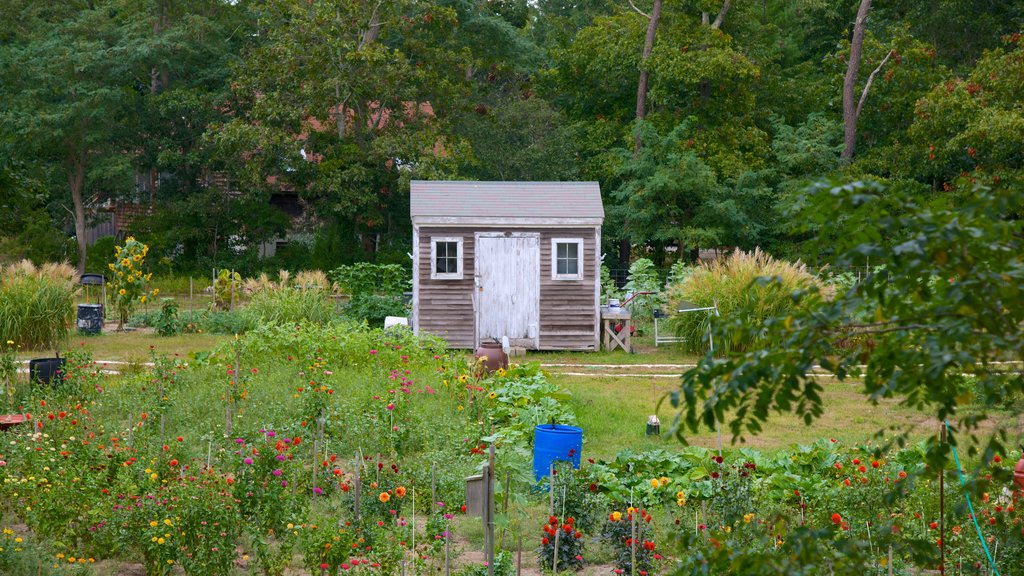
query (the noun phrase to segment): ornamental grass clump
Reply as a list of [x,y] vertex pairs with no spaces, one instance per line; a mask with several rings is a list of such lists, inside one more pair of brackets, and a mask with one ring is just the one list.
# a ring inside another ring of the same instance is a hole
[[283,325],[305,322],[317,324],[330,324],[338,318],[328,291],[317,289],[305,290],[293,287],[285,287],[275,290],[264,290],[254,293],[242,314],[256,324],[266,323]]
[[76,289],[76,272],[70,265],[49,263],[37,267],[27,259],[0,269],[0,342],[12,341],[24,349],[37,349],[57,347],[66,340],[74,315],[73,300]]
[[[719,318],[713,321],[726,323],[738,321],[753,325],[762,325],[766,319],[786,315],[800,306],[794,298],[794,293],[810,290],[817,292],[818,297],[829,297],[832,290],[809,272],[804,264],[777,260],[759,249],[749,252],[736,251],[726,259],[698,266],[681,283],[670,286],[668,292],[671,309],[677,310],[689,303],[701,307],[718,306]],[[669,324],[676,334],[685,338],[685,347],[692,352],[703,353],[708,349],[708,314],[701,312],[675,314]],[[755,344],[755,339],[733,339],[722,342],[716,341],[716,348],[737,351],[745,351]]]

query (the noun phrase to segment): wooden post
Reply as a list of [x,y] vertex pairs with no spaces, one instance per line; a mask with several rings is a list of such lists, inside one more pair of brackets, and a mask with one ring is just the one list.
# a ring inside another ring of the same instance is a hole
[[517,576],[521,576],[522,558],[522,535],[521,530],[518,536],[517,554],[516,573]]
[[495,459],[495,448],[493,443],[489,446],[488,464],[486,469],[485,486],[485,491],[486,495],[485,506],[486,521],[485,528],[485,541],[486,545],[485,554],[487,562],[488,572],[488,576],[494,576],[495,541],[494,536],[494,481]]
[[216,308],[217,301],[216,284],[217,277],[216,268],[212,268],[211,280],[212,278],[211,284],[214,308]]
[[436,490],[436,464],[432,463],[431,468],[431,504],[430,509],[431,511],[431,515],[433,515],[437,501]]
[[238,374],[240,369],[240,350],[238,347],[237,335],[236,334],[235,348],[236,356],[235,366],[232,379],[232,383],[227,392],[226,401],[226,428],[225,435],[230,437],[232,432],[232,400],[234,391],[237,387]]
[[893,549],[891,544],[888,549],[888,559],[887,563],[888,569],[888,576],[893,576],[894,572],[893,563]]
[[416,549],[416,528],[415,487],[411,487],[412,507],[411,530],[412,534],[411,539],[411,546],[414,557],[414,563],[413,565],[414,573],[418,573],[417,566],[416,568],[415,560],[418,556]]
[[[511,479],[510,476],[510,470],[506,470],[505,480],[504,485],[503,512],[507,517],[509,500]],[[506,530],[503,526],[501,533],[498,546],[499,549],[503,547]]]
[[630,508],[634,508],[634,511],[630,514],[631,522],[631,575],[635,576],[636,572],[636,549],[637,527],[637,520],[636,522],[637,511],[633,506],[631,501]]
[[354,516],[356,525],[358,525],[360,518],[361,484],[362,455],[361,450],[357,452],[357,458],[355,470],[355,481],[353,489],[355,501],[354,506]]
[[554,464],[552,461],[549,465],[549,516],[555,515],[554,514]]
[[[941,575],[945,575],[945,543],[946,545],[944,526],[944,513],[945,509],[944,494],[944,465],[939,471],[940,510],[939,526],[940,530],[940,565],[939,570]],[[944,445],[946,442],[946,428],[945,423],[940,423],[940,443]]]
[[445,570],[445,576],[450,576],[450,547],[451,527],[449,523],[446,527],[444,536],[445,538],[444,560]]
[[193,279],[190,275],[189,282],[189,311],[190,323],[195,321],[194,320],[193,292]]

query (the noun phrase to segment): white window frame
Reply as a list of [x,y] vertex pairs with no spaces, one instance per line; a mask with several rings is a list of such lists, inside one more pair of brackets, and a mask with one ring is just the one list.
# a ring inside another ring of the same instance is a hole
[[[551,278],[554,280],[582,280],[584,277],[584,238],[551,238]],[[576,274],[558,274],[557,269],[557,262],[558,258],[557,249],[558,244],[577,244],[577,259],[578,265]]]
[[[463,237],[431,237],[430,246],[431,246],[430,255],[431,279],[438,280],[462,280],[464,277],[463,248]],[[436,247],[438,242],[452,242],[457,244],[457,272],[453,273],[439,273],[437,270]]]

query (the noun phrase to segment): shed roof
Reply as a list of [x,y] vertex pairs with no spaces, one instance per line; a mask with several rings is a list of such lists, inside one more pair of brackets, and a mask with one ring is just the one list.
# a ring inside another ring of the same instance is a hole
[[604,213],[598,182],[528,182],[520,181],[498,182],[464,181],[411,181],[410,211],[412,218],[454,218],[468,220],[472,218],[507,218],[517,220],[585,219],[603,219]]

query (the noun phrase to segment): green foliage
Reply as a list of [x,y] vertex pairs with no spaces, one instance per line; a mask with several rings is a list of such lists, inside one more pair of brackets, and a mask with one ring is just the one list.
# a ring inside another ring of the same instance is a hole
[[154,322],[154,326],[158,334],[162,336],[172,336],[181,332],[181,320],[178,314],[178,307],[176,301],[171,298],[162,298],[159,312]]
[[254,326],[262,323],[293,324],[305,322],[325,324],[335,321],[337,314],[329,293],[320,289],[303,289],[292,287],[286,287],[281,289],[260,291],[253,295],[241,313]]
[[74,270],[65,264],[48,264],[38,267],[26,260],[19,263],[0,268],[0,342],[12,341],[15,345],[27,349],[57,348],[66,340],[75,315],[73,298],[76,291]]
[[[862,377],[863,392],[873,401],[894,397],[941,420],[949,420],[957,433],[974,430],[999,399],[1019,393],[1022,379],[991,364],[995,360],[1018,360],[1022,347],[1019,326],[1024,317],[1022,282],[1020,221],[1009,216],[1018,213],[1023,200],[1020,190],[974,189],[973,198],[957,210],[918,203],[915,199],[874,183],[857,183],[846,185],[820,185],[808,191],[808,211],[801,215],[812,224],[838,226],[840,264],[862,266],[867,258],[886,265],[867,275],[851,289],[826,301],[807,291],[793,294],[799,307],[756,324],[743,321],[754,307],[745,304],[734,317],[716,326],[716,338],[770,343],[712,362],[709,358],[685,375],[682,389],[673,402],[690,404],[680,416],[689,428],[701,422],[712,425],[728,411],[736,415],[729,425],[735,437],[758,431],[771,410],[792,410],[809,423],[823,414],[819,385],[807,371],[816,364],[835,374],[840,381]],[[973,375],[976,387],[987,392],[969,415],[960,408],[966,401],[961,386],[964,372]],[[935,465],[948,457],[948,444],[939,445],[933,437],[928,460]],[[843,211],[847,218],[837,223],[822,207]],[[987,450],[999,451],[999,434],[988,437]],[[882,230],[897,234],[894,245],[884,239]],[[712,387],[715,391],[713,404],[704,401]]]
[[234,270],[222,269],[218,273],[214,285],[214,300],[216,307],[222,310],[229,310],[234,308],[241,298],[242,275]]
[[[799,309],[802,304],[794,296],[808,290],[821,290],[825,286],[801,264],[777,260],[758,249],[751,253],[736,251],[724,260],[698,266],[681,283],[668,287],[668,297],[673,311],[681,308],[680,302],[685,301],[703,307],[718,306],[718,316],[710,320],[713,326],[740,324],[751,328],[737,333],[731,333],[722,339],[716,331],[716,354],[724,350],[745,351],[762,342],[761,328],[768,319],[787,315]],[[686,338],[685,345],[691,351],[700,352],[707,351],[709,318],[706,312],[692,312],[673,315],[669,325],[677,334]]]
[[151,292],[147,291],[146,286],[153,274],[144,272],[145,258],[149,251],[149,247],[131,237],[128,237],[123,246],[115,247],[114,261],[108,264],[109,272],[108,288],[109,292],[109,297],[117,313],[119,321],[119,328],[123,327],[137,304],[146,302],[149,297],[159,293],[158,289]]
[[[624,294],[636,294],[628,304],[634,320],[649,321],[653,318],[653,311],[661,306],[663,298],[661,291],[662,283],[655,265],[650,259],[640,258],[630,265],[627,282],[623,289]],[[638,294],[642,292],[651,292],[651,294]]]
[[602,263],[600,271],[600,279],[602,294],[602,304],[606,303],[611,299],[619,299],[623,293],[618,288],[614,280],[611,278],[610,271],[607,265],[603,264]]
[[329,273],[330,278],[340,286],[343,291],[351,296],[369,295],[398,296],[409,289],[411,280],[407,271],[403,267],[393,264],[375,264],[367,262],[362,262],[351,265],[339,267]]
[[404,296],[387,296],[371,294],[352,297],[345,307],[345,316],[358,321],[365,321],[373,327],[383,326],[386,316],[406,317],[409,313],[409,307],[406,303]]

